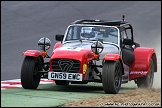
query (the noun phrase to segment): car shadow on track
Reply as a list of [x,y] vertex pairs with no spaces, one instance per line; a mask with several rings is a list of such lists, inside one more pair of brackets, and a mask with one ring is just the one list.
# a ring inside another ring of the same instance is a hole
[[103,88],[101,85],[102,84],[91,84],[93,83],[89,84],[70,84],[67,86],[56,85],[55,83],[47,85],[42,85],[37,88],[37,90],[52,91],[67,92],[80,92],[95,93],[104,93]]
[[[94,93],[105,94],[101,83],[97,83],[83,84],[71,84],[67,86],[56,85],[55,83],[47,85],[42,85],[37,88],[37,90],[44,91],[52,91],[67,92],[77,92],[90,93]],[[137,87],[121,87],[121,91],[120,89],[119,93],[123,93],[122,91],[135,89]]]

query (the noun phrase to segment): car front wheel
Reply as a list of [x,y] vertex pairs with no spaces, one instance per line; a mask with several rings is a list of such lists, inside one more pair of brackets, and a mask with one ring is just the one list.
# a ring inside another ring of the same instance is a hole
[[103,88],[105,93],[116,94],[118,93],[121,87],[122,75],[122,67],[120,61],[105,61],[104,66],[103,64],[102,79]]
[[36,89],[38,87],[40,80],[40,76],[37,71],[39,70],[40,62],[39,58],[30,57],[26,56],[24,59],[21,69],[21,83],[23,88],[26,89]]

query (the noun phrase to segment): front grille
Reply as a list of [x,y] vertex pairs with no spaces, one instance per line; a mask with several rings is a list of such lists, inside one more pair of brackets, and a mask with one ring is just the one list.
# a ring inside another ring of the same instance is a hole
[[52,70],[55,72],[67,72],[74,73],[78,73],[78,72],[80,68],[80,62],[76,60],[68,59],[53,59],[52,62]]

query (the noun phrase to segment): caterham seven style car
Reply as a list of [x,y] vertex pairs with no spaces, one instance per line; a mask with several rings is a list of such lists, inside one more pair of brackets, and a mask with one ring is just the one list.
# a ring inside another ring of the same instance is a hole
[[[25,57],[21,69],[21,84],[24,89],[37,89],[41,78],[45,78],[51,80],[53,80],[56,85],[68,86],[70,84],[86,84],[89,82],[95,82],[102,83],[103,89],[105,93],[115,94],[118,93],[121,87],[121,84],[127,83],[132,80],[136,83],[138,87],[151,88],[153,84],[154,76],[154,72],[157,72],[157,58],[155,50],[152,48],[141,47],[140,44],[134,41],[133,29],[132,25],[125,20],[123,15],[123,20],[87,20],[83,19],[74,21],[68,26],[66,31],[64,35],[60,34],[56,34],[55,38],[58,42],[54,45],[53,50],[50,56],[46,52],[51,46],[51,41],[47,37],[43,37],[38,41],[38,45],[42,51],[36,50],[28,50],[22,53]],[[48,62],[45,62],[45,58],[49,58]]]

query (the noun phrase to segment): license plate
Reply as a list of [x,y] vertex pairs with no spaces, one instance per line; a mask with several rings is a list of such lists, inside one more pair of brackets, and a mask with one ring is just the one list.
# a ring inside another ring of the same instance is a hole
[[59,72],[48,72],[48,79],[60,80],[64,80],[75,81],[82,81],[82,74],[77,73],[73,73]]

